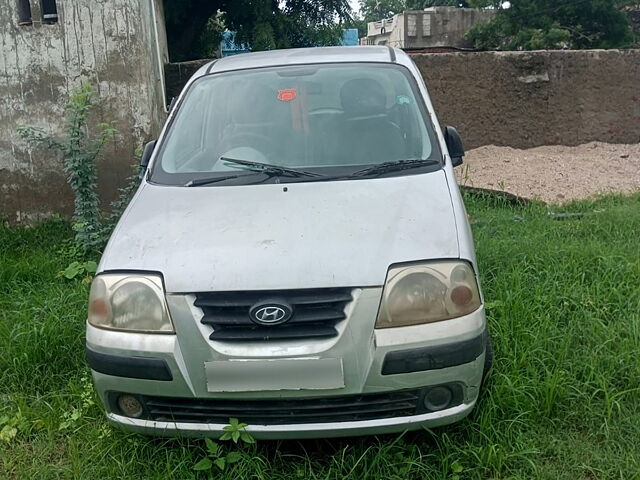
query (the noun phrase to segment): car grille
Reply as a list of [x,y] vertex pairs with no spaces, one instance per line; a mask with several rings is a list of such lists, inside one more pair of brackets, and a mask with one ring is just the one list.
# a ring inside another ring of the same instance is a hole
[[[352,299],[350,288],[329,288],[320,289],[265,291],[215,292],[197,293],[194,305],[201,308],[204,315],[201,322],[214,328],[210,336],[211,340],[231,342],[330,338],[338,335],[335,324],[346,317],[344,308]],[[279,298],[293,307],[292,317],[285,323],[278,325],[264,326],[254,323],[249,316],[249,309],[258,302]]]
[[352,395],[336,397],[305,399],[273,400],[229,400],[158,397],[143,397],[147,415],[151,420],[160,421],[211,423],[228,423],[230,417],[237,418],[242,422],[249,424],[274,425],[354,421],[416,415],[419,402],[420,390],[385,393]]

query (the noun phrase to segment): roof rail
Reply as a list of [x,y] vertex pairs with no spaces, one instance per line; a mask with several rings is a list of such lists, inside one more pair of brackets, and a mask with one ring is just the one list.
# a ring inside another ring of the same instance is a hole
[[218,59],[214,59],[209,65],[206,71],[206,74],[209,74],[214,66]]
[[394,63],[396,62],[396,54],[394,48],[390,46],[388,46],[391,62]]

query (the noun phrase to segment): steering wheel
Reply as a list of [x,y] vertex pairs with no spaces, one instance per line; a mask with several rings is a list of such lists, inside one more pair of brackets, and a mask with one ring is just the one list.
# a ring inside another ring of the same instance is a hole
[[274,155],[277,150],[277,146],[274,140],[267,136],[262,134],[247,132],[237,132],[224,139],[223,143],[226,151],[232,148],[245,147],[251,147],[261,152],[264,156],[268,158]]

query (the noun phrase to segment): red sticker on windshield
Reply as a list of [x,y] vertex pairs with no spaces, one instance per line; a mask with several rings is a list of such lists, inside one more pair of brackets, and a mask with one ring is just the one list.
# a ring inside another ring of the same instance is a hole
[[297,90],[295,89],[283,89],[285,90],[280,90],[279,89],[277,98],[282,101],[290,101],[294,100],[297,96]]

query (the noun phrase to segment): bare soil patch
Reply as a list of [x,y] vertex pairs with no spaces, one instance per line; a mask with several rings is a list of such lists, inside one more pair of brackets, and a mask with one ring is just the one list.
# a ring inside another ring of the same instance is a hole
[[509,147],[485,146],[470,150],[467,154],[463,167],[456,169],[459,184],[474,187],[505,191],[522,197],[538,199],[548,203],[563,203],[571,200],[588,198],[600,194],[616,192],[623,193],[631,193],[640,190],[640,144],[610,144],[599,142],[593,142],[577,146],[545,146],[522,150]]

